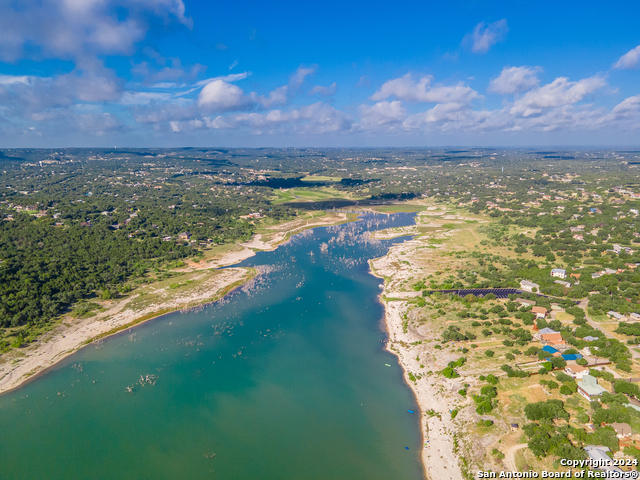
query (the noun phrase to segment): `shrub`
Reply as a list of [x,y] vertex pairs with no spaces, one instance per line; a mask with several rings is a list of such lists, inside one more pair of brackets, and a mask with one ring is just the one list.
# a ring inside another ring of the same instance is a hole
[[448,366],[442,371],[442,375],[450,379],[454,378],[458,378],[460,376],[452,367]]
[[545,421],[551,421],[558,418],[569,420],[569,415],[564,408],[564,403],[560,400],[548,400],[545,402],[541,402],[531,403],[525,406],[525,415],[529,420],[538,421],[538,420]]
[[22,334],[19,334],[15,339],[11,345],[14,348],[20,348],[24,344],[24,340]]
[[541,379],[540,384],[545,385],[550,389],[555,389],[559,387],[559,384],[556,382],[552,380],[546,381]]
[[614,383],[614,391],[617,393],[623,393],[631,396],[640,397],[640,388],[637,384],[621,380],[619,380]]
[[494,351],[490,350],[486,350],[485,352],[485,356],[489,357],[493,357],[495,353]]
[[569,388],[568,386],[564,385],[559,389],[560,394],[565,395],[572,395],[573,393]]
[[555,375],[556,379],[560,382],[572,382],[573,380],[573,378],[565,373],[560,371],[561,372],[556,372]]
[[496,387],[491,385],[487,385],[482,387],[480,392],[482,396],[489,399],[494,398],[497,396],[497,389]]
[[539,351],[540,353],[540,348],[535,346],[533,346],[529,348],[524,352],[525,355],[530,356],[538,355]]
[[484,401],[480,403],[479,403],[476,408],[476,412],[481,415],[484,414],[489,413],[492,411],[493,407],[492,403],[489,401]]
[[550,361],[554,369],[555,368],[562,368],[566,367],[567,364],[565,360],[561,357],[551,357]]

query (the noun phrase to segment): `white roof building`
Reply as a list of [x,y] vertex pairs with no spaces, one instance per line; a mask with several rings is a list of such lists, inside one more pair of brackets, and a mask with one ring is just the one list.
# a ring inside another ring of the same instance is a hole
[[532,292],[534,287],[538,290],[539,290],[539,285],[533,282],[526,280],[522,280],[520,283],[520,288],[525,291]]
[[613,311],[609,311],[608,310],[607,315],[619,321],[624,320],[625,318],[624,316],[617,312]]
[[592,461],[594,465],[598,465],[595,469],[603,471],[608,471],[623,472],[618,466],[613,466],[613,461],[607,454],[610,450],[608,447],[600,445],[595,446],[593,445],[589,445],[584,447],[584,449],[587,453],[589,457]]

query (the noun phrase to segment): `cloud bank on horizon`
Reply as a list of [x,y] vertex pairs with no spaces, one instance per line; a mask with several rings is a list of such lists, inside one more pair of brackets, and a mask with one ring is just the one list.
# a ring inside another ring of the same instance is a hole
[[185,0],[61,0],[0,0],[0,147],[128,144],[132,146],[214,145],[295,145],[562,144],[640,144],[640,37],[633,25],[594,40],[595,33],[584,32],[584,48],[566,43],[565,33],[530,39],[531,27],[526,2],[520,12],[505,7],[510,16],[487,22],[471,10],[462,19],[442,11],[439,26],[430,31],[405,32],[394,28],[376,30],[374,39],[365,19],[341,35],[339,28],[315,30],[309,24],[294,28],[292,19],[257,13],[246,20],[241,10],[213,11],[210,3]]

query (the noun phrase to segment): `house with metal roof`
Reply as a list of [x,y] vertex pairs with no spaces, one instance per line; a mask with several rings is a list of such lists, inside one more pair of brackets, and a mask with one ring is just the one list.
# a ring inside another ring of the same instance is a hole
[[607,453],[611,450],[608,447],[600,445],[588,445],[583,448],[587,453],[594,466],[594,469],[603,471],[622,472],[621,468],[614,466],[612,460]]
[[621,321],[625,319],[625,317],[621,314],[618,312],[612,311],[608,311],[607,314],[610,317],[618,321]]
[[605,388],[598,384],[597,380],[598,379],[590,375],[585,375],[581,381],[577,383],[578,389],[578,393],[582,395],[586,400],[591,401],[600,396],[605,392],[608,392]]
[[553,330],[553,329],[546,327],[538,331],[539,335],[552,334],[556,334],[560,332],[558,332]]
[[566,274],[566,270],[564,269],[555,268],[551,270],[551,276],[563,279],[565,279],[567,275]]
[[536,305],[536,301],[529,300],[521,298],[516,298],[516,302],[521,304],[522,305],[532,306]]
[[534,288],[538,291],[539,291],[539,285],[533,282],[526,280],[521,280],[520,285],[521,289],[532,293]]
[[562,358],[566,361],[574,361],[579,359],[583,357],[582,356],[581,354],[561,354]]

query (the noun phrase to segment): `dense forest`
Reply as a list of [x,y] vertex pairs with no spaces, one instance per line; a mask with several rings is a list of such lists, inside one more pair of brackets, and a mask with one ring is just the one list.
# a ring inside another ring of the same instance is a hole
[[[82,298],[94,295],[116,295],[157,266],[200,254],[206,247],[250,239],[258,224],[249,214],[274,222],[290,219],[306,210],[372,204],[403,199],[426,198],[463,208],[496,221],[486,227],[486,246],[506,245],[523,257],[516,260],[478,253],[479,270],[465,272],[439,286],[518,286],[522,278],[538,283],[542,293],[574,299],[588,297],[595,314],[613,309],[622,313],[636,311],[640,298],[639,248],[640,236],[637,220],[640,188],[639,152],[539,152],[534,150],[332,149],[25,149],[3,151],[0,160],[0,214],[0,327],[45,324]],[[573,276],[570,288],[557,284],[549,272],[560,261]],[[306,202],[299,192],[317,190],[336,202]]]

